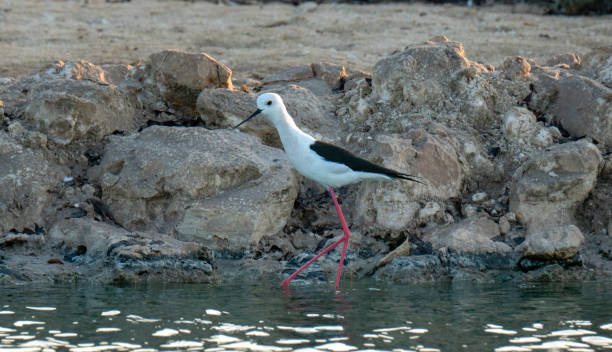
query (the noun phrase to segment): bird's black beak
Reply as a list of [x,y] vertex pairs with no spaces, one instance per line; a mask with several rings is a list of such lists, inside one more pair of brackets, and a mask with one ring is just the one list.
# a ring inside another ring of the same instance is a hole
[[263,111],[261,109],[257,109],[256,111],[247,118],[234,127],[235,130],[237,128],[248,121]]

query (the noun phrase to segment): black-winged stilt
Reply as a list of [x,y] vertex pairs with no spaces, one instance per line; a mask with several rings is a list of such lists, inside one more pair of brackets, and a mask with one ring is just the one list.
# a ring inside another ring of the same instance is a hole
[[346,150],[328,143],[317,140],[300,129],[288,113],[281,97],[274,93],[263,93],[257,99],[257,110],[246,119],[233,128],[237,128],[259,114],[263,115],[277,130],[286,154],[293,165],[302,175],[319,183],[328,189],[333,201],[345,235],[338,241],[327,247],[295,272],[284,280],[281,285],[286,286],[301,272],[320,257],[333,249],[341,243],[343,243],[342,251],[335,284],[336,291],[339,285],[344,259],[348,245],[350,233],[335,194],[333,187],[338,187],[366,180],[385,180],[402,179],[422,183],[414,176],[402,173],[377,165],[356,156]]

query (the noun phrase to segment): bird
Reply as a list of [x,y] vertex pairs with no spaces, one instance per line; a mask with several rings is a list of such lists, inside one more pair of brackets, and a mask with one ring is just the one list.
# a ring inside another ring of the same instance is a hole
[[343,245],[334,288],[338,291],[341,274],[350,236],[350,232],[337,199],[334,189],[350,184],[370,180],[379,181],[404,180],[421,183],[420,178],[416,176],[400,172],[378,165],[356,156],[350,152],[340,147],[314,138],[300,129],[288,112],[280,95],[268,92],[259,95],[256,101],[257,109],[248,117],[233,128],[236,129],[250,120],[257,116],[262,115],[274,126],[277,131],[284,149],[285,153],[295,169],[304,176],[320,184],[328,190],[333,202],[343,230],[343,237],[323,250],[288,277],[282,281],[281,286],[287,287],[292,280],[316,260],[342,243]]

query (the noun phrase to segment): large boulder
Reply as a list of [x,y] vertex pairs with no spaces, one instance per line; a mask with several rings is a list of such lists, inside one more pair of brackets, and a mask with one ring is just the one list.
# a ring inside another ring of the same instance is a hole
[[52,191],[62,180],[62,170],[55,167],[38,151],[23,147],[5,133],[0,130],[0,234],[13,229],[19,233],[27,229],[33,230],[38,226],[47,226],[45,213],[52,200]]
[[[375,65],[372,78],[372,103],[381,104],[386,119],[393,120],[407,115],[415,117],[429,117],[438,121],[444,121],[447,125],[462,127],[470,126],[479,129],[487,129],[494,125],[496,114],[505,111],[522,100],[528,93],[528,83],[524,76],[528,76],[529,69],[514,70],[514,65],[507,65],[506,70],[512,72],[511,76],[494,74],[491,68],[467,59],[462,44],[458,42],[452,42],[444,37],[438,37],[427,43],[411,45],[402,50],[387,57]],[[507,81],[504,88],[500,89],[496,81]],[[516,81],[520,81],[515,90]]]
[[67,145],[76,141],[87,143],[98,142],[105,136],[115,132],[126,132],[135,130],[138,125],[138,120],[135,101],[125,94],[115,86],[105,84],[95,83],[89,80],[55,79],[32,86],[27,98],[28,102],[25,111],[25,121],[35,129],[47,135],[49,140],[60,145]]
[[231,77],[232,72],[229,68],[208,55],[204,53],[193,54],[177,50],[167,50],[160,52],[150,55],[151,71],[152,75],[161,96],[175,107],[189,113],[195,112],[197,97],[204,88],[232,88]]
[[584,237],[581,232],[574,224],[571,225],[549,228],[543,231],[529,234],[524,241],[516,249],[526,257],[531,258],[547,260],[558,259],[567,259],[576,255],[581,246],[584,242]]
[[106,148],[100,165],[90,170],[90,178],[101,185],[103,201],[107,203],[116,221],[129,230],[145,230],[166,233],[176,233],[181,239],[198,241],[214,249],[242,250],[259,241],[263,236],[272,235],[282,230],[291,211],[297,192],[297,179],[282,151],[261,145],[254,137],[235,131],[221,130],[209,131],[202,128],[177,128],[153,126],[135,135],[124,137],[113,136]]
[[510,196],[510,210],[516,214],[518,220],[527,226],[529,232],[536,232],[551,227],[575,223],[574,213],[579,205],[584,201],[595,185],[598,172],[602,157],[597,147],[591,143],[584,141],[578,141],[552,146],[547,151],[535,155],[514,173]]
[[546,117],[549,122],[560,125],[564,129],[572,136],[577,138],[590,137],[601,143],[605,147],[612,146],[612,89],[592,79],[575,74],[563,68],[538,68],[533,71],[534,81],[534,92],[531,96],[529,102],[530,109],[542,114]]
[[483,217],[479,218],[469,218],[457,223],[438,227],[429,232],[424,236],[423,240],[431,243],[433,251],[442,251],[451,250],[460,253],[482,254],[487,253],[506,253],[512,250],[507,244],[492,239],[500,235],[499,226],[493,221]]
[[377,136],[373,150],[368,153],[368,159],[395,170],[421,177],[423,184],[402,181],[394,182],[365,182],[358,185],[356,212],[357,216],[363,223],[387,230],[400,230],[406,227],[415,217],[420,208],[420,200],[424,198],[446,200],[460,195],[463,191],[466,178],[472,171],[470,167],[470,156],[466,151],[465,145],[471,140],[466,136],[459,136],[456,132],[436,123],[429,123],[420,126],[416,125],[409,132],[400,135],[382,134]]

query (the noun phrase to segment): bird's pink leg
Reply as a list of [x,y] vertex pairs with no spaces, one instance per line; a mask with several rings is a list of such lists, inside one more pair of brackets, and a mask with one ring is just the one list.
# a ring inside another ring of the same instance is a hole
[[282,281],[281,286],[286,287],[290,282],[292,280],[315,261],[323,255],[327,253],[339,245],[339,244],[344,243],[337,275],[336,282],[335,286],[336,290],[338,289],[341,273],[350,235],[347,224],[346,223],[332,187],[329,187],[329,191],[331,195],[343,228],[344,236],[339,240],[326,248],[284,280]]
[[344,241],[344,238],[343,238],[329,246],[297,270],[291,275],[284,280],[281,284],[281,286],[287,286],[290,282],[292,280],[300,273],[315,261],[323,255],[327,253]]
[[340,241],[344,242],[338,269],[335,285],[335,289],[338,290],[342,270],[345,256],[347,249],[349,241],[350,236],[350,232],[347,224],[345,220],[334,191],[332,187],[329,187],[329,191],[331,195],[343,229],[344,235]]

